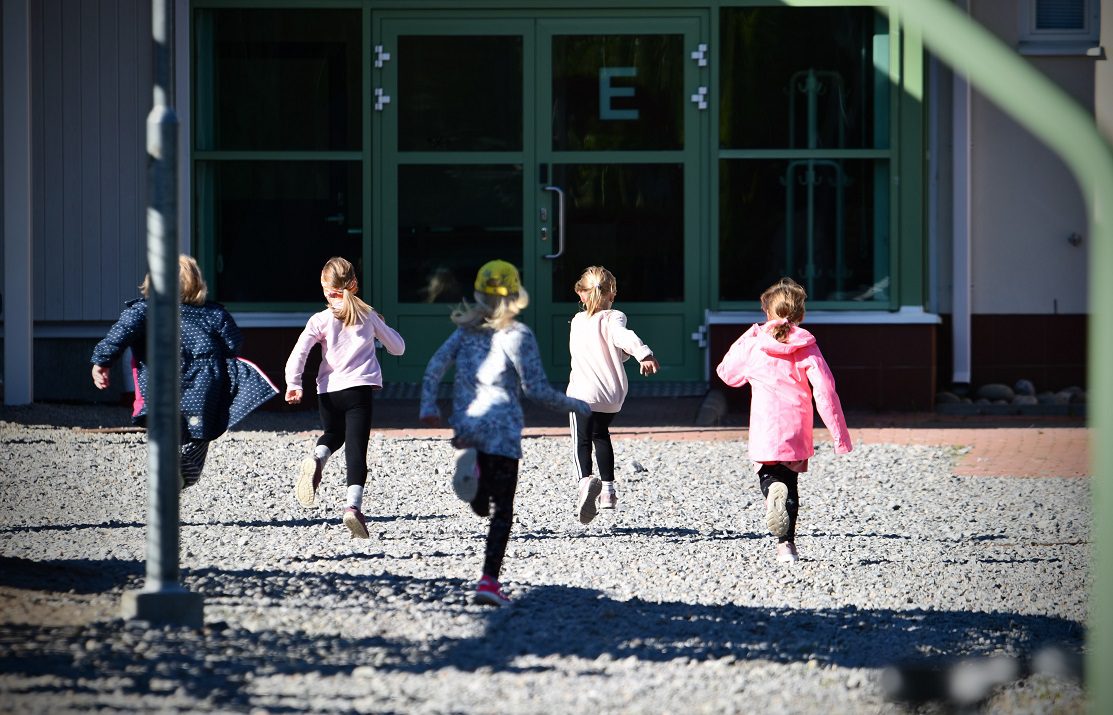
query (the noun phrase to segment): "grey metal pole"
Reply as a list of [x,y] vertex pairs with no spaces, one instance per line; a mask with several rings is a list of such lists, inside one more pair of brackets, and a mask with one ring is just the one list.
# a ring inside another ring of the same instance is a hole
[[141,590],[125,592],[122,607],[123,617],[157,623],[200,627],[203,622],[202,598],[179,585],[179,551],[180,383],[179,278],[177,236],[177,155],[179,122],[171,105],[173,95],[173,0],[152,0],[152,28],[154,44],[154,75],[153,106],[147,120],[147,145],[149,157],[148,264],[151,281],[147,321],[148,395],[148,511],[146,583]]

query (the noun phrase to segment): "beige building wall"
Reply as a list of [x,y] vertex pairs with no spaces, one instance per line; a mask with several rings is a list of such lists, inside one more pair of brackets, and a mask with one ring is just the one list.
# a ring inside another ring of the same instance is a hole
[[[1077,183],[1062,161],[1034,137],[981,95],[974,93],[971,110],[971,309],[973,314],[1082,314],[1087,312],[1087,267],[1090,250],[1085,208]],[[1090,111],[1094,110],[1096,58],[1083,55],[1061,56],[1027,56],[1030,62]],[[1014,48],[1020,39],[1020,12],[1026,1],[974,0],[971,15]],[[1071,242],[1072,234],[1082,237],[1077,246]],[[1104,12],[1106,24],[1112,10]]]

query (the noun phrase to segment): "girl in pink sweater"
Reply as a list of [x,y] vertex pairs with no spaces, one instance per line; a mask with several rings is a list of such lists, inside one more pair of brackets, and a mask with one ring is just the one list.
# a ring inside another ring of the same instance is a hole
[[316,380],[319,409],[324,432],[317,441],[313,452],[301,462],[295,489],[296,498],[305,506],[313,505],[327,459],[344,445],[347,471],[347,505],[341,518],[353,538],[368,539],[369,535],[361,508],[367,473],[367,452],[372,414],[372,394],[382,387],[382,373],[376,354],[376,339],[393,355],[402,355],[406,347],[403,338],[386,324],[382,316],[357,296],[359,289],[354,267],[343,257],[333,257],[325,264],[320,277],[322,290],[329,307],[311,316],[297,341],[284,368],[287,386],[285,398],[289,404],[298,405],[303,397],[302,379],[307,357],[314,345],[321,345],[321,361]]
[[766,525],[778,539],[776,554],[779,561],[792,562],[799,559],[794,541],[799,502],[797,476],[808,469],[808,459],[814,454],[812,399],[834,441],[836,454],[850,453],[852,446],[832,374],[811,333],[799,326],[804,317],[806,292],[798,283],[786,277],[767,289],[759,299],[768,321],[761,325],[755,324],[733,344],[717,368],[717,374],[728,386],[739,387],[749,382],[752,389],[749,440],[749,454],[755,465],[761,490],[766,499]]
[[[632,356],[639,361],[641,375],[652,375],[661,368],[650,348],[631,330],[626,327],[627,318],[624,313],[612,308],[617,291],[616,280],[611,272],[600,266],[586,268],[574,289],[585,309],[577,314],[571,322],[569,340],[571,369],[567,395],[587,402],[592,411],[588,418],[570,412],[570,425],[574,446],[575,469],[579,477],[578,513],[581,523],[588,524],[595,516],[598,508],[615,509],[617,501],[614,480],[614,457],[609,430],[610,423],[621,409],[628,391],[628,381],[622,363]],[[591,456],[593,445],[601,479],[593,477]]]

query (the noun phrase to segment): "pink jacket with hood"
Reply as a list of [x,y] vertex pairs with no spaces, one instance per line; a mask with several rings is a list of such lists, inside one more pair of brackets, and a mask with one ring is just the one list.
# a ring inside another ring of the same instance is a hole
[[789,462],[807,459],[814,454],[812,397],[822,420],[832,435],[837,455],[851,452],[852,445],[832,374],[811,333],[798,326],[791,326],[783,344],[770,335],[773,328],[786,322],[780,318],[761,325],[755,324],[732,345],[717,368],[717,374],[729,386],[740,387],[749,382],[752,390],[749,442],[750,458],[756,462]]

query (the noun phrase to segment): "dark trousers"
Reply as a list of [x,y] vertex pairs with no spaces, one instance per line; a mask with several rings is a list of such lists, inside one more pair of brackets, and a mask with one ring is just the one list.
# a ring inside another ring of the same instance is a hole
[[518,480],[519,460],[477,451],[477,460],[480,474],[478,491],[471,504],[473,511],[480,516],[491,516],[486,542],[483,574],[498,580],[508,543],[512,524],[514,500]]
[[798,474],[782,464],[775,464],[771,465],[762,465],[758,473],[760,488],[763,496],[767,497],[770,485],[775,482],[781,482],[785,484],[788,490],[788,497],[786,503],[786,507],[789,519],[788,530],[786,534],[778,539],[779,543],[794,541],[799,506],[798,483]]
[[367,473],[367,452],[372,416],[372,397],[375,389],[370,386],[358,386],[318,395],[319,410],[324,431],[316,444],[327,446],[333,454],[346,444],[347,485],[365,485]]
[[206,460],[210,440],[184,438],[180,445],[180,473],[183,489],[195,485],[200,479]]
[[570,416],[570,425],[575,446],[574,455],[579,478],[592,476],[592,448],[594,447],[595,455],[599,469],[599,475],[602,481],[614,482],[614,456],[609,427],[617,413],[592,412],[589,416],[584,417],[572,412]]

